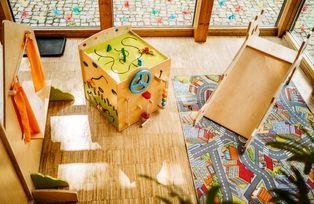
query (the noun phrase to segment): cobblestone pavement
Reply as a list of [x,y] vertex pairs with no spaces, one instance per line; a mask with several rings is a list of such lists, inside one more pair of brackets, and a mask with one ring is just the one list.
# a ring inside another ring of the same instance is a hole
[[275,26],[276,22],[282,7],[284,0],[215,0],[214,5],[213,14],[211,20],[211,25],[220,26],[247,26],[250,20],[251,21],[262,9],[266,10],[262,20],[262,26]]
[[[114,5],[115,25],[150,26],[175,26],[179,27],[186,26],[192,26],[193,22],[195,6],[196,0],[135,0],[131,1],[127,0],[115,0]],[[260,1],[256,0],[215,0],[212,18],[211,19],[211,25],[220,26],[248,26],[249,21],[253,19],[255,15],[259,13],[262,8],[265,8],[266,12],[263,21],[263,25],[270,26],[274,26],[284,1],[285,0],[264,0]]]
[[193,22],[196,0],[134,0],[130,1],[124,0],[114,0],[113,6],[114,10],[115,25],[130,25],[135,26],[154,27],[158,26],[159,27],[167,26],[178,27],[188,27],[192,26]]
[[[13,14],[17,22],[29,24],[35,27],[80,27],[99,26],[99,14],[97,1],[89,0],[67,0],[63,1],[51,0],[10,0]],[[130,25],[140,27],[189,27],[193,25],[195,6],[197,0],[113,0],[114,22],[115,26],[124,25]],[[216,26],[247,26],[249,21],[264,8],[265,12],[262,24],[264,26],[274,26],[283,4],[284,0],[215,0],[210,24]],[[295,29],[291,32],[300,42],[314,25],[314,0],[307,0],[303,8],[299,19],[296,23]],[[314,56],[314,37],[313,37],[307,49],[311,56]]]
[[66,0],[62,1],[54,0],[9,0],[15,20],[22,23],[29,24],[34,27],[65,27],[67,26],[76,27],[85,26],[83,27],[92,26],[99,26],[99,12],[98,5],[97,1],[89,0]]
[[[11,7],[16,21],[29,24],[33,26],[41,27],[48,26],[60,27],[69,26],[99,26],[99,14],[97,1],[89,0],[67,0],[63,1],[51,0],[10,0]],[[114,19],[115,25],[129,25],[143,27],[170,26],[187,27],[192,26],[193,22],[196,0],[113,0]],[[215,0],[211,24],[218,26],[247,26],[248,22],[264,7],[266,11],[263,24],[267,26],[274,26],[284,0]]]

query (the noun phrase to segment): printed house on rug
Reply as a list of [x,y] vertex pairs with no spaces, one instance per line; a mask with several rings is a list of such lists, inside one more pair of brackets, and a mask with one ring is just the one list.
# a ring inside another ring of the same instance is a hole
[[98,108],[105,116],[120,131],[126,128],[140,120],[144,123],[150,119],[151,113],[159,109],[163,109],[167,103],[168,80],[170,73],[170,59],[154,48],[133,32],[129,27],[123,26],[124,27],[110,28],[100,32],[83,41],[79,46],[81,65],[84,84],[85,96],[87,100]]

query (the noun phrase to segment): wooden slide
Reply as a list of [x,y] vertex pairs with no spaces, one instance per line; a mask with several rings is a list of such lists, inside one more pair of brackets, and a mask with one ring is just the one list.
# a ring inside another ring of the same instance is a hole
[[204,116],[238,134],[249,140],[255,133],[263,122],[274,103],[277,95],[284,85],[289,83],[295,70],[299,65],[302,58],[302,53],[306,46],[310,35],[308,35],[306,41],[304,41],[298,51],[293,50],[260,37],[259,36],[259,25],[263,12],[258,16],[248,25],[247,38],[227,70],[216,90],[211,97],[201,109],[196,117],[194,124],[196,123]]

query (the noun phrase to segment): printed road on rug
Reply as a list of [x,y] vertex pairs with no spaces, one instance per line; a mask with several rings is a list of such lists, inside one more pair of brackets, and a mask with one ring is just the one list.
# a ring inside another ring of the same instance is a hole
[[[287,152],[276,150],[264,145],[265,143],[275,140],[277,134],[290,136],[310,145],[311,141],[299,128],[301,125],[311,129],[311,124],[314,120],[313,114],[309,109],[296,88],[293,84],[284,87],[280,94],[279,98],[265,122],[261,131],[254,138],[252,142],[243,155],[239,155],[237,149],[241,141],[238,135],[216,124],[208,119],[203,117],[199,123],[193,127],[192,120],[189,116],[191,112],[199,110],[217,87],[219,79],[219,75],[207,75],[203,76],[192,76],[190,77],[178,76],[173,79],[174,92],[176,96],[183,132],[185,139],[196,192],[199,199],[203,200],[208,190],[214,185],[220,185],[221,187],[218,197],[224,200],[231,200],[241,203],[262,203],[270,199],[271,195],[269,190],[275,188],[292,189],[289,180],[281,174],[281,169],[291,174],[290,165],[286,160],[289,156]],[[307,177],[305,177],[307,183],[312,191],[314,188],[314,183]],[[296,163],[291,163],[303,172],[303,168],[302,164]]]

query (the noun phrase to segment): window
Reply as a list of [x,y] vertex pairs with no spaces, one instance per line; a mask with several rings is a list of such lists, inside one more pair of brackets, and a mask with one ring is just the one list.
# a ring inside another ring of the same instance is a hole
[[192,27],[193,25],[196,4],[196,0],[113,0],[114,26],[126,25],[130,25],[136,27]]
[[98,5],[97,1],[89,0],[66,0],[62,1],[54,0],[44,0],[46,1],[38,0],[9,0],[9,2],[12,12],[14,18],[16,22],[31,25],[32,27],[39,28],[53,27],[57,28],[72,27],[100,27]]
[[[265,13],[261,23],[266,34],[274,35],[278,32],[280,36],[288,29],[290,29],[292,22],[284,19],[294,19],[297,12],[294,8],[299,8],[302,1],[303,8],[300,12],[299,17],[291,31],[296,39],[299,41],[304,37],[306,32],[313,24],[313,0],[301,0],[296,1],[276,0],[204,0],[201,5],[201,0],[93,0],[66,0],[62,1],[54,0],[5,0],[10,4],[10,9],[5,6],[5,13],[11,10],[16,22],[31,25],[39,35],[47,35],[47,28],[56,28],[57,34],[69,37],[87,37],[97,32],[101,29],[105,29],[114,26],[128,25],[133,27],[137,27],[136,32],[141,35],[148,36],[193,36],[194,33],[195,40],[199,42],[206,38],[206,29],[208,29],[208,14],[211,13],[210,32],[220,34],[233,34],[234,31],[242,35],[250,20],[252,20],[264,8]],[[313,42],[311,42],[307,49],[307,53],[313,53]],[[156,32],[159,28],[165,28],[160,32]],[[199,11],[202,13],[195,15]],[[303,34],[299,34],[301,29]]]
[[[301,43],[307,34],[309,34],[311,30],[314,26],[314,1],[312,0],[307,0],[305,1],[304,1],[303,5],[300,10],[297,18],[292,29],[291,30],[291,34],[298,44],[302,44]],[[313,65],[314,63],[314,40],[313,36],[312,36],[309,43],[306,48],[305,53],[308,57]]]
[[251,20],[263,9],[266,11],[262,20],[262,26],[275,27],[278,18],[285,1],[283,0],[214,0],[214,6],[212,15],[210,25],[217,26],[231,26],[246,27]]

